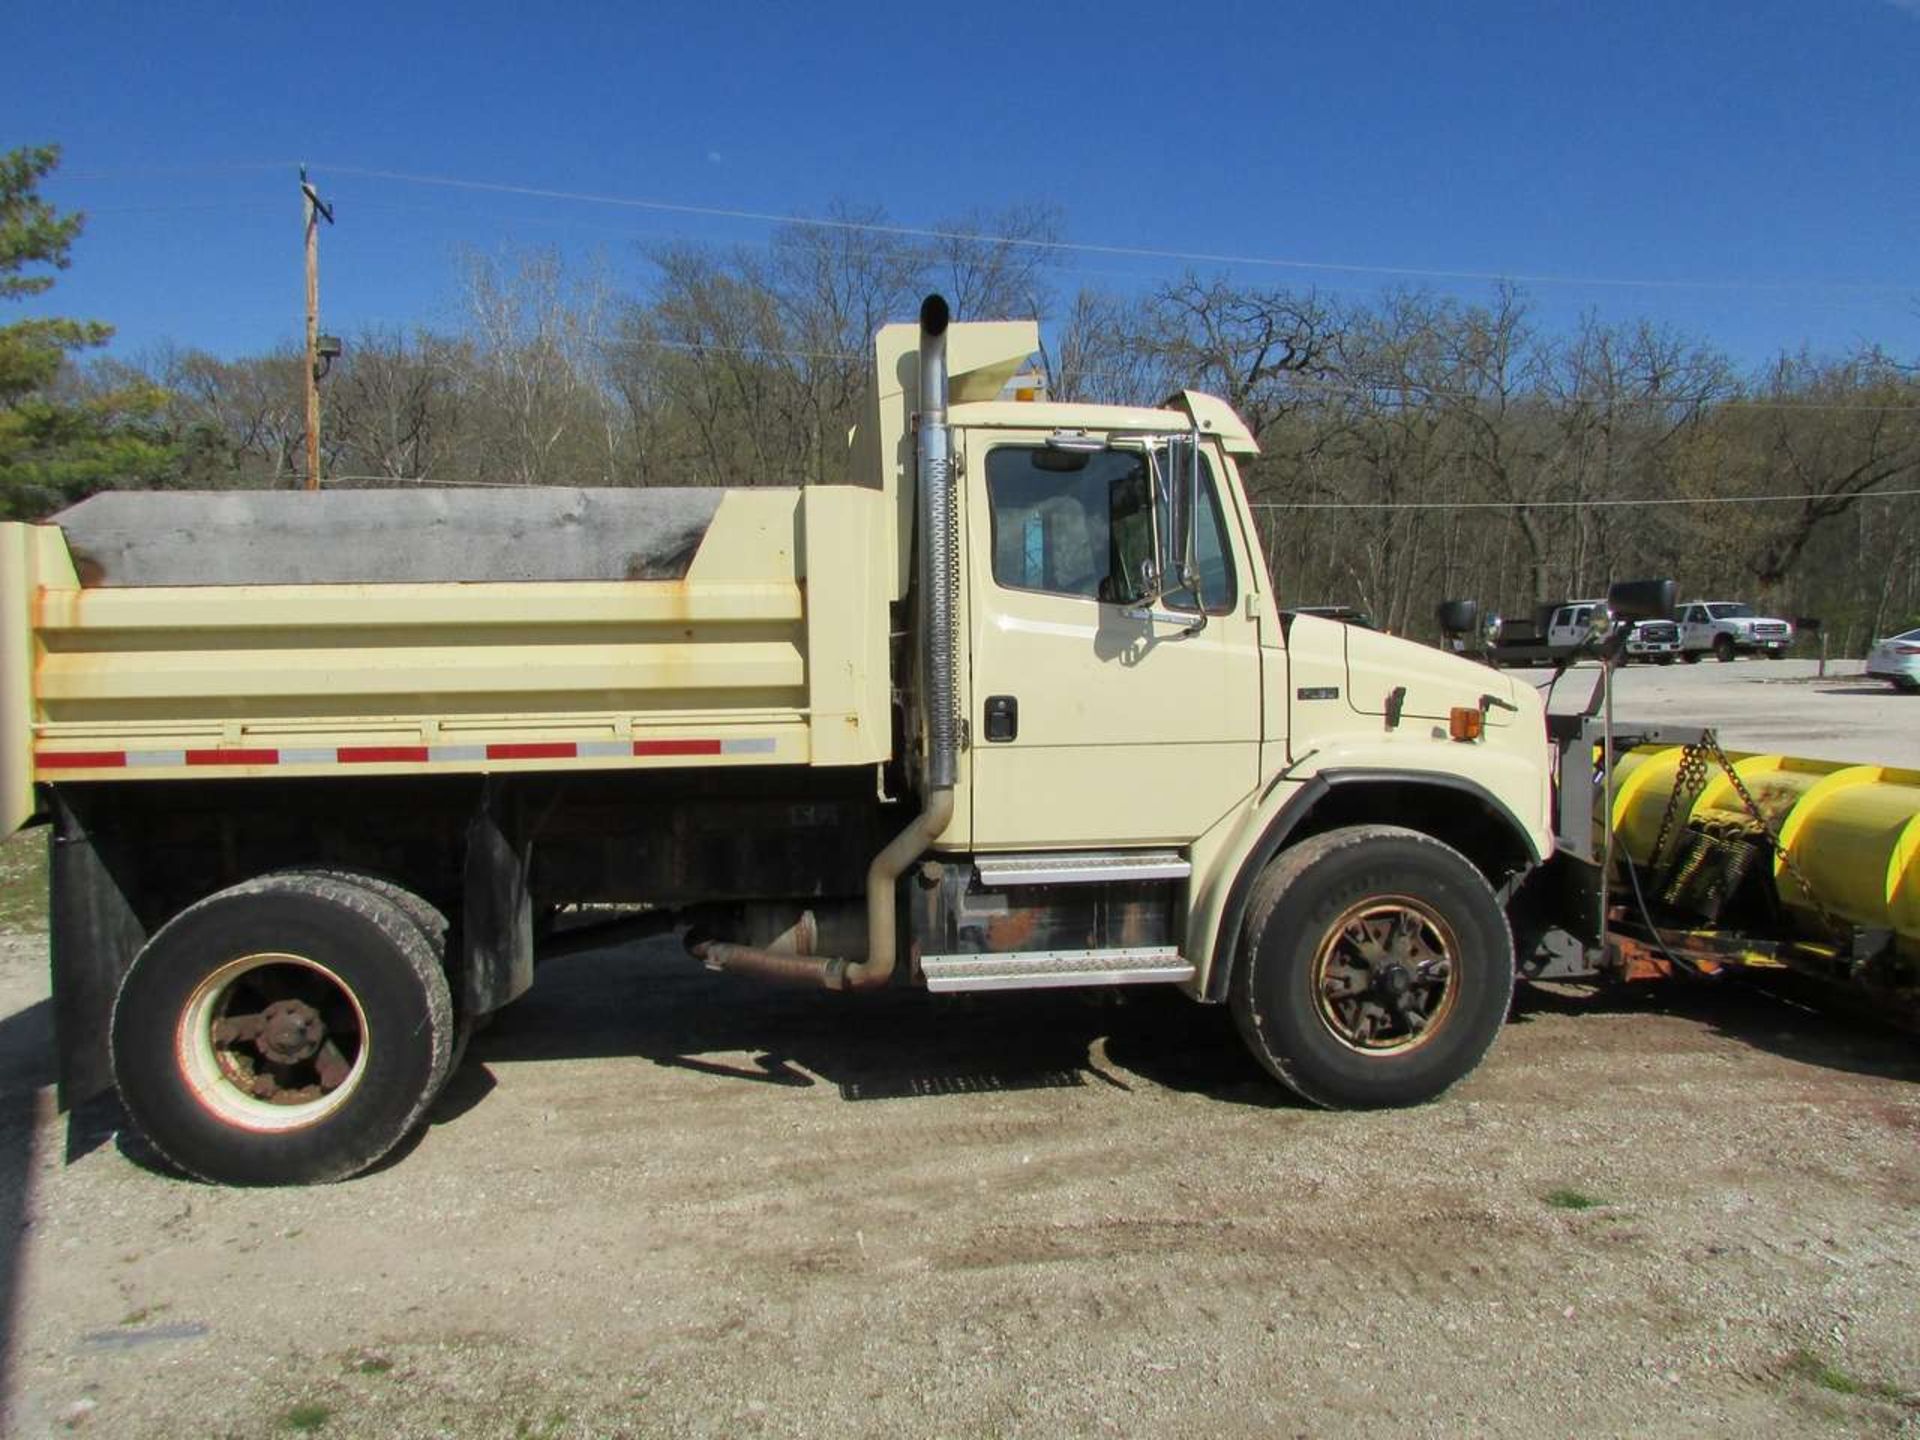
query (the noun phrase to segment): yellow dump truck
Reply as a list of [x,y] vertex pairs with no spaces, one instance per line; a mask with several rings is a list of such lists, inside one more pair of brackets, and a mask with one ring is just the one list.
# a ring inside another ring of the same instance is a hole
[[326,1181],[371,1165],[420,1121],[473,1024],[522,994],[547,955],[671,930],[707,965],[751,983],[970,990],[1158,983],[1231,1008],[1258,1061],[1309,1100],[1332,1106],[1406,1105],[1432,1097],[1476,1065],[1502,1025],[1517,972],[1511,924],[1554,850],[1553,751],[1535,690],[1467,659],[1280,608],[1238,474],[1256,444],[1226,404],[1191,392],[1149,409],[1020,401],[1003,394],[1038,345],[1032,324],[955,324],[931,296],[918,323],[881,330],[848,485],[781,489],[102,494],[41,525],[0,525],[0,834],[37,821],[53,827],[51,941],[62,1099],[70,1104],[112,1084],[155,1146],[188,1172],[234,1184]]

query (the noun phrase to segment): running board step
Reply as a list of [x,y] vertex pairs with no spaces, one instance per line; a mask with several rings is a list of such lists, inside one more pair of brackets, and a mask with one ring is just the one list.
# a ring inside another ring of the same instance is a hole
[[1177,983],[1192,979],[1196,971],[1172,946],[1066,951],[1033,951],[1002,953],[923,956],[919,962],[929,991],[942,992],[1106,986],[1143,983]]
[[1175,850],[1149,851],[1053,852],[1030,854],[977,856],[974,861],[981,885],[991,889],[1013,886],[1064,884],[1085,884],[1118,881],[1182,880],[1189,877],[1192,865]]

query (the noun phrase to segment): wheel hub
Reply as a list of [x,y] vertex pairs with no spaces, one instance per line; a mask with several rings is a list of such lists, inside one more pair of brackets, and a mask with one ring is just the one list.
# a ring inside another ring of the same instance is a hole
[[1451,1007],[1455,992],[1452,935],[1436,913],[1413,899],[1380,897],[1354,906],[1329,929],[1317,956],[1314,977],[1317,1010],[1323,1023],[1344,1045],[1368,1053],[1399,1052],[1421,1044]]
[[256,1042],[261,1053],[271,1064],[292,1065],[311,1058],[318,1053],[327,1036],[326,1024],[315,1007],[298,1000],[284,999],[270,1004],[262,1014],[263,1025]]
[[195,1088],[203,1103],[237,1124],[252,1128],[283,1129],[315,1119],[344,1100],[360,1070],[366,1039],[365,1020],[353,995],[334,974],[304,957],[275,953],[241,956],[206,978],[189,1001],[181,1023],[183,1061],[195,1077]]

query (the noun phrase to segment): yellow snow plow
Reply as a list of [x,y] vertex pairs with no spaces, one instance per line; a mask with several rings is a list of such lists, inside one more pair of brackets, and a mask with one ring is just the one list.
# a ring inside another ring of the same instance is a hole
[[[1593,918],[1580,950],[1591,967],[1617,979],[1714,978],[1737,972],[1788,970],[1852,992],[1891,1022],[1920,1030],[1920,770],[1723,750],[1712,730],[1610,725],[1592,714],[1551,719],[1561,757],[1561,845],[1569,862],[1560,899]],[[1542,979],[1575,972],[1570,949],[1556,957],[1549,946],[1537,949],[1533,963]]]

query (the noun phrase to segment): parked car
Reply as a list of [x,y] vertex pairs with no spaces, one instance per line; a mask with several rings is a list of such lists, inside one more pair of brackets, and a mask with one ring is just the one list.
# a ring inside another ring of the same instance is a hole
[[1920,692],[1920,627],[1879,641],[1869,652],[1866,663],[1866,675],[1887,680],[1897,689],[1906,693]]
[[1723,662],[1732,661],[1737,655],[1760,653],[1771,659],[1783,658],[1793,638],[1793,626],[1786,620],[1762,615],[1743,602],[1695,601],[1681,607],[1678,617],[1682,657],[1691,664],[1710,653]]

